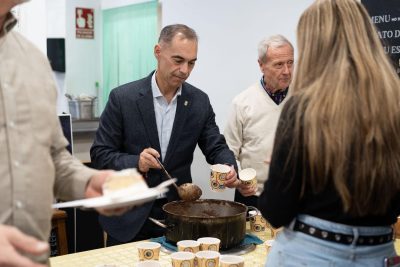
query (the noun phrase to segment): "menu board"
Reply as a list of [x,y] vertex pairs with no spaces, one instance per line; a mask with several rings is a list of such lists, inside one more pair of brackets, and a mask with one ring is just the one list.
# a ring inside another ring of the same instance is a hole
[[362,0],[362,2],[368,11],[371,17],[371,21],[374,23],[378,30],[378,34],[381,40],[384,47],[385,52],[389,55],[393,62],[395,68],[400,77],[400,0]]

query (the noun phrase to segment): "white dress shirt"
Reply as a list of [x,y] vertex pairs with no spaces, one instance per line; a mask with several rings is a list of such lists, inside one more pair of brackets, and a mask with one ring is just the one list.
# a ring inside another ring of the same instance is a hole
[[173,127],[176,112],[178,96],[182,95],[181,94],[182,87],[179,88],[169,104],[166,99],[162,94],[158,86],[155,78],[156,72],[153,73],[152,80],[152,89],[153,97],[157,128],[160,145],[161,151],[159,151],[162,157],[163,161],[165,158]]

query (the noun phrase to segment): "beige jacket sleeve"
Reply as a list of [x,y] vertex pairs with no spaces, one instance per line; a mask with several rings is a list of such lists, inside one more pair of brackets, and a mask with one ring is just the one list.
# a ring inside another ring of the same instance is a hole
[[90,178],[99,171],[87,167],[84,165],[77,159],[72,156],[66,148],[68,142],[64,136],[59,122],[58,121],[58,116],[54,116],[57,121],[52,131],[52,136],[51,155],[53,162],[55,174],[54,189],[54,194],[57,199],[64,200],[83,199],[86,187],[86,186]]
[[55,180],[54,189],[55,197],[62,200],[80,199],[84,198],[85,189],[87,184],[89,180],[97,171],[89,168],[85,166],[78,160],[72,157],[70,153],[64,148],[52,148],[52,155],[55,167]]

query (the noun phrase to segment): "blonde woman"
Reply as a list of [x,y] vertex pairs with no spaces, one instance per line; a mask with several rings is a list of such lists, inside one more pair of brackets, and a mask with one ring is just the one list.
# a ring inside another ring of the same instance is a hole
[[357,0],[318,0],[301,15],[297,32],[299,58],[292,88],[293,96],[285,105],[279,123],[271,163],[269,176],[260,199],[260,208],[264,217],[275,227],[285,226],[284,231],[278,236],[268,257],[267,266],[384,266],[385,259],[395,256],[391,225],[395,222],[400,210],[400,97],[400,82],[384,51],[376,32],[364,7]]

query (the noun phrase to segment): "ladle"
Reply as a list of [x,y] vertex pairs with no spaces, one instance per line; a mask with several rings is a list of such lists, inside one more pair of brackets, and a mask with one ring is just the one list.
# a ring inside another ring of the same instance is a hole
[[[187,201],[191,201],[196,200],[200,198],[202,194],[202,190],[196,185],[192,183],[185,183],[179,186],[174,182],[173,184],[175,187],[178,193],[179,197],[183,200]],[[168,178],[173,179],[172,177],[165,168],[163,164],[161,162],[156,156],[155,158]]]

